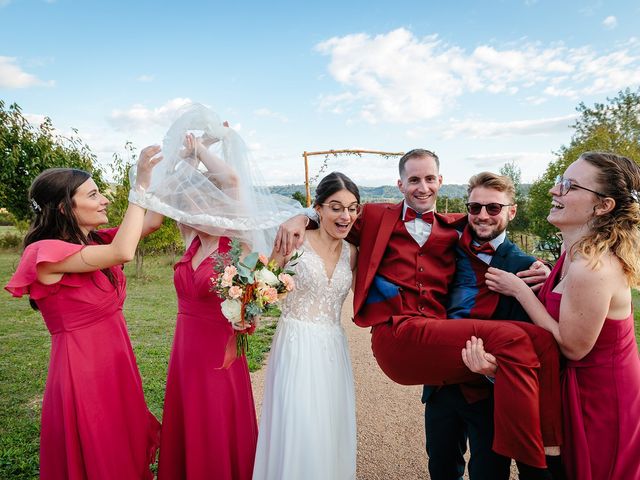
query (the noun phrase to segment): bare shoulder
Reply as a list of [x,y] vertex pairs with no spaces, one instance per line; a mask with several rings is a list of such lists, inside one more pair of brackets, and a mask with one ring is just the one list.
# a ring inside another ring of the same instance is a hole
[[611,281],[621,276],[624,277],[624,273],[622,265],[618,258],[610,252],[605,252],[600,259],[598,263],[594,265],[585,257],[578,255],[573,259],[571,264],[572,276],[585,282],[591,282],[595,281],[599,282],[607,280]]

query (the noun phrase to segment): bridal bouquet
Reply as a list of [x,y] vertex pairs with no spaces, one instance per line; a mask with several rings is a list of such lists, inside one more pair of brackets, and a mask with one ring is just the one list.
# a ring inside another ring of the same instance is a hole
[[[242,250],[239,240],[232,240],[230,250],[225,253],[215,253],[214,258],[214,275],[211,279],[213,289],[223,301],[221,305],[222,313],[232,325],[236,333],[237,356],[244,355],[248,348],[248,336],[254,332],[258,319],[262,316],[270,316],[277,317],[281,314],[279,303],[295,286],[293,279],[294,272],[280,267],[274,261],[270,262],[265,255],[253,252],[241,259]],[[295,262],[299,255],[296,253],[291,260]],[[296,265],[289,262],[289,266]]]

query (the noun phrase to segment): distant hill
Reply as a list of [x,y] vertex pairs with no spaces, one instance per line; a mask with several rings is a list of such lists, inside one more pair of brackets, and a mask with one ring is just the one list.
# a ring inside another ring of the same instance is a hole
[[[396,201],[402,200],[402,195],[396,185],[385,185],[387,186],[371,187],[360,186],[359,188],[362,199],[365,202]],[[467,184],[446,184],[441,187],[439,194],[440,197],[459,198],[465,198],[467,189]],[[305,193],[305,189],[304,185],[299,185],[292,184],[286,185],[270,186],[269,189],[273,192],[289,197],[295,192]],[[522,187],[526,195],[530,189],[530,184],[523,184]]]

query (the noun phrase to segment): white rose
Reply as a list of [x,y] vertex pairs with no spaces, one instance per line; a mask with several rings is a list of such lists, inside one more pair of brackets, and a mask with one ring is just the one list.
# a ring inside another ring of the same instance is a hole
[[257,271],[255,275],[256,281],[264,283],[271,286],[276,286],[279,282],[278,278],[272,272],[266,268]]
[[230,323],[236,323],[240,321],[241,311],[241,301],[233,299],[225,299],[221,304],[221,310],[223,315],[227,318]]

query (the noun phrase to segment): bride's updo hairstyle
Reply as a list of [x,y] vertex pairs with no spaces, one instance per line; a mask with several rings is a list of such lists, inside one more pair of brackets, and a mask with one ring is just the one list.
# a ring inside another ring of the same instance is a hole
[[599,262],[602,255],[608,250],[617,256],[621,262],[625,273],[631,286],[636,286],[640,284],[640,201],[639,195],[640,187],[640,167],[632,160],[626,157],[606,152],[585,152],[579,158],[598,168],[598,173],[595,179],[598,186],[598,191],[615,201],[615,207],[609,212],[602,215],[594,216],[590,222],[591,233],[580,240],[574,247],[574,252],[578,253],[588,259],[590,265],[595,267]]
[[332,172],[324,177],[317,186],[315,193],[314,206],[319,206],[327,201],[327,199],[334,194],[342,190],[347,190],[355,196],[358,203],[360,203],[360,196],[358,188],[352,180],[344,174],[340,172]]
[[39,240],[48,239],[57,239],[77,244],[104,243],[97,234],[90,233],[88,239],[80,228],[73,211],[74,205],[73,197],[80,186],[92,177],[84,170],[69,168],[52,168],[43,171],[33,181],[29,191],[29,200],[34,216],[29,229],[24,239],[24,247]]

